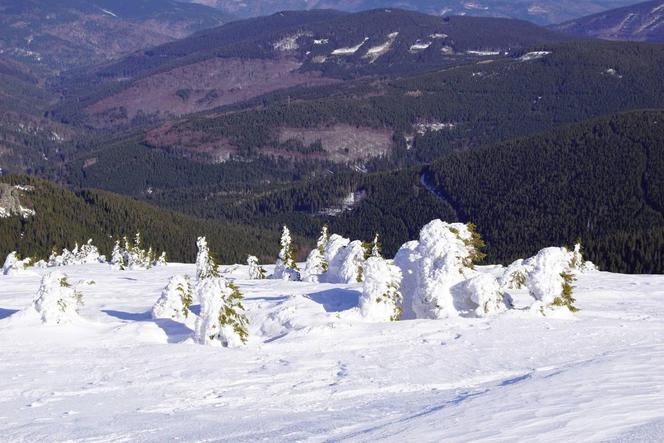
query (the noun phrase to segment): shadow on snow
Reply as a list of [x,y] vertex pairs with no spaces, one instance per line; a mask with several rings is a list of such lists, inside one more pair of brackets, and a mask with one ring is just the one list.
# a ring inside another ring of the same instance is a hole
[[[106,314],[112,317],[128,322],[136,321],[139,322],[150,322],[155,324],[164,331],[168,338],[168,343],[178,343],[190,337],[193,331],[190,328],[183,324],[170,319],[152,319],[150,312],[135,313],[112,310],[101,310]],[[200,306],[192,306],[192,313],[196,307],[199,312],[200,310]]]
[[10,309],[6,309],[0,308],[0,320],[4,319],[18,312],[18,310]]
[[335,288],[307,295],[306,297],[315,302],[322,305],[326,312],[342,312],[357,307],[359,303],[360,292],[353,290]]

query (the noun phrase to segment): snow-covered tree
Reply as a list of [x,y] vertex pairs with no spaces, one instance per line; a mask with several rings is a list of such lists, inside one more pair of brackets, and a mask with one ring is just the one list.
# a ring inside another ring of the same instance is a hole
[[93,245],[92,240],[93,239],[89,239],[86,244],[79,249],[77,254],[74,254],[76,259],[77,264],[91,264],[99,262],[101,257],[97,247]]
[[255,256],[249,255],[247,259],[248,270],[249,278],[252,280],[261,280],[266,278],[266,271],[261,265],[259,259]]
[[9,275],[23,271],[29,266],[32,260],[29,258],[21,259],[19,255],[16,251],[12,251],[6,258],[3,267],[3,275]]
[[125,251],[120,245],[119,240],[116,240],[115,244],[112,251],[111,256],[110,264],[117,269],[124,270],[126,266],[125,259]]
[[196,279],[199,281],[209,278],[218,277],[219,275],[218,267],[208,248],[207,242],[205,237],[199,237],[197,240],[197,245],[198,251],[196,261]]
[[196,323],[194,339],[199,344],[219,344],[226,347],[235,347],[246,343],[248,337],[247,320],[242,303],[243,297],[237,286],[222,277],[207,277],[198,283],[196,289],[201,305],[201,311]]
[[572,285],[575,279],[573,266],[574,262],[574,252],[560,247],[549,247],[539,251],[537,255],[525,261],[531,270],[527,273],[526,284],[531,295],[537,302],[534,308],[542,310],[558,307],[564,307],[573,312],[578,311],[574,304],[573,289]]
[[157,257],[152,247],[150,247],[146,251],[142,246],[142,239],[140,233],[137,233],[132,244],[126,236],[123,239],[122,245],[117,239],[111,254],[111,258],[109,262],[114,268],[122,270],[143,270],[166,264],[166,255],[164,251],[157,259]]
[[494,276],[484,273],[479,273],[464,282],[463,289],[466,298],[465,301],[478,317],[483,317],[501,313],[512,307],[512,301],[510,297],[504,293],[499,282]]
[[343,283],[350,283],[361,282],[364,280],[363,275],[363,270],[365,251],[364,245],[361,241],[357,240],[349,244],[339,252],[338,256],[341,262],[338,268],[338,272],[337,281]]
[[523,259],[518,259],[508,266],[503,273],[500,279],[500,285],[503,290],[510,289],[520,289],[525,287],[528,272],[532,271],[532,267],[526,263]]
[[324,255],[330,239],[327,226],[323,226],[320,237],[318,238],[316,248],[312,250],[308,256],[302,276],[303,281],[318,282],[321,276],[321,275],[328,271],[329,264]]
[[59,255],[55,249],[52,250],[48,260],[48,267],[54,267],[74,265],[89,264],[102,262],[106,259],[99,254],[98,248],[94,246],[91,238],[83,246],[79,247],[79,243],[75,243],[74,248],[70,251],[65,247]]
[[572,260],[570,264],[570,268],[578,273],[584,273],[588,272],[597,271],[596,265],[590,261],[585,261],[583,255],[582,246],[580,242],[577,242],[572,252],[573,256]]
[[402,276],[400,269],[395,265],[390,263],[386,260],[379,257],[370,257],[364,264],[364,278],[363,291],[359,301],[360,311],[364,317],[372,321],[396,321],[400,319],[402,312],[402,296],[400,292],[400,284]]
[[278,279],[292,281],[300,281],[300,274],[296,262],[296,249],[292,241],[292,237],[288,228],[284,225],[280,242],[281,248],[279,252],[278,259],[275,268],[273,278]]
[[82,294],[74,289],[68,282],[66,275],[58,272],[53,272],[45,275],[42,279],[41,284],[34,302],[33,307],[40,315],[44,323],[55,324],[61,324],[70,322],[78,317],[78,312],[83,303]]
[[474,275],[473,267],[475,262],[483,257],[480,249],[483,244],[473,226],[460,223],[447,223],[440,220],[434,220],[422,228],[417,246],[412,243],[406,248],[397,261],[398,265],[403,266],[402,272],[411,274],[404,280],[409,291],[404,293],[405,311],[418,318],[442,318],[459,315],[455,302],[459,298],[466,299],[468,295],[457,286]]
[[162,252],[158,258],[155,261],[153,266],[166,266],[168,263],[167,256],[166,252]]
[[381,258],[382,256],[381,252],[382,246],[379,239],[379,235],[380,234],[376,233],[372,241],[368,246],[367,251],[365,255],[365,259],[368,259],[370,257],[377,257]]
[[190,277],[187,275],[177,275],[170,278],[168,285],[163,289],[160,297],[152,308],[152,318],[157,319],[170,319],[185,323],[191,314],[190,308],[193,302],[194,290]]

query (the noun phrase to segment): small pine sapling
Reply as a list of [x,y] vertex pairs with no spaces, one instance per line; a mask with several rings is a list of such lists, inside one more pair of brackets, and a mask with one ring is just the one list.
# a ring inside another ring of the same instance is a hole
[[265,269],[261,265],[259,259],[255,256],[249,255],[247,259],[248,270],[249,278],[253,280],[261,280],[266,278],[267,273]]

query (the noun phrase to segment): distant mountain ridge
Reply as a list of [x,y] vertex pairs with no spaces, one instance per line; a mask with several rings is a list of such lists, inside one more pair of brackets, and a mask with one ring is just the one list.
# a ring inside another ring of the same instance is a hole
[[197,31],[219,25],[229,20],[228,14],[203,5],[185,3],[169,0],[0,0],[0,54],[18,60],[57,71],[103,62],[149,46],[153,46],[187,36]]
[[576,35],[611,40],[644,41],[649,42],[664,42],[664,0],[655,0],[619,8],[574,20],[551,27],[551,29]]
[[590,0],[586,1],[556,0],[436,0],[188,0],[218,8],[225,12],[243,17],[266,15],[285,10],[336,9],[352,12],[381,8],[403,8],[435,15],[461,15],[512,18],[526,20],[543,25],[561,22],[629,4],[631,0]]
[[424,71],[486,60],[490,57],[503,57],[527,47],[555,41],[564,41],[569,37],[524,21],[476,17],[441,17],[397,9],[380,9],[351,14],[332,10],[294,11],[229,23],[220,27],[200,32],[187,38],[132,54],[117,62],[83,72],[63,81],[62,92],[66,98],[66,106],[79,106],[77,118],[93,117],[95,125],[106,126],[129,122],[137,118],[148,118],[164,112],[177,116],[239,102],[279,89],[303,85],[317,85],[370,75],[393,75]]

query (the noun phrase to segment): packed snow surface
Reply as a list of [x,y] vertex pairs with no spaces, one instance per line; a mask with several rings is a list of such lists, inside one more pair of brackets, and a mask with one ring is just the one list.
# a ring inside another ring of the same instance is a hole
[[[195,275],[195,266],[174,264],[143,270],[123,271],[101,263],[58,268],[81,293],[83,304],[67,324],[44,324],[37,315],[28,315],[48,269],[33,268],[0,279],[0,441],[162,442],[167,441],[356,441],[479,442],[530,441],[547,442],[586,441],[664,441],[664,276],[633,276],[591,272],[579,275],[575,295],[580,312],[562,317],[545,317],[528,309],[532,301],[526,290],[506,290],[514,299],[515,309],[491,317],[375,322],[362,317],[359,307],[363,284],[331,284],[249,279],[247,266],[222,267],[222,275],[236,283],[245,296],[244,304],[249,322],[248,345],[228,348],[199,345],[192,340],[192,328],[173,319],[152,319],[151,310],[174,275]],[[477,271],[499,277],[501,269],[480,266]],[[195,300],[192,311],[196,315],[201,311]]]

